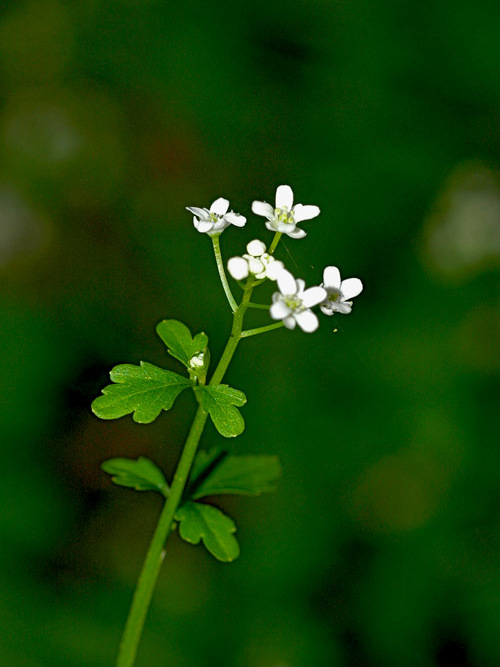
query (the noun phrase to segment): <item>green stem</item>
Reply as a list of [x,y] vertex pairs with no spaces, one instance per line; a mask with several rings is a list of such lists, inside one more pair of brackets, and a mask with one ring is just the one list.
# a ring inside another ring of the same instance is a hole
[[261,304],[250,302],[246,305],[250,308],[261,309],[269,310],[269,305],[263,304]]
[[249,303],[253,287],[253,277],[249,276],[243,294],[242,300],[234,315],[233,323],[231,333],[218,365],[210,381],[209,385],[216,385],[220,384],[235,351],[242,336],[243,319]]
[[[208,416],[199,406],[197,411],[176,470],[168,497],[164,505],[141,571],[122,638],[115,667],[133,667],[144,624],[165,553],[165,543],[171,531],[174,518],[188,479],[199,442]],[[242,337],[243,318],[247,309],[253,287],[253,278],[250,277],[245,287],[241,303],[235,308],[232,330],[226,346],[210,382],[211,385],[219,385]]]
[[205,425],[208,415],[199,407],[197,411],[181,456],[172,484],[168,498],[164,505],[141,571],[122,638],[116,663],[116,667],[132,667],[135,661],[139,642],[156,583],[165,554],[164,547],[171,530],[175,514],[189,475],[199,441]]
[[278,244],[281,238],[282,234],[281,232],[276,232],[271,245],[268,251],[268,253],[272,255]]
[[237,310],[238,306],[233,296],[227,280],[220,247],[219,235],[211,236],[213,245],[215,257],[220,278],[223,288],[230,306],[233,313]]
[[257,328],[242,331],[240,335],[242,339],[248,337],[255,335],[268,332],[282,327],[284,326],[283,322],[279,322],[273,324]]

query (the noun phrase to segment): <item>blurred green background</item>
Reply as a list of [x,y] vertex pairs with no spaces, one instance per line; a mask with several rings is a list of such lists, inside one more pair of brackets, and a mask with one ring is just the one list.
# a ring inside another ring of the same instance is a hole
[[[465,667],[500,665],[500,344],[500,4],[491,1],[303,0],[254,3],[140,0],[3,0],[0,10],[0,201],[1,497],[0,664],[12,667],[104,667],[112,664],[135,582],[160,506],[159,496],[112,487],[99,464],[111,456],[150,456],[171,474],[195,409],[188,394],[151,426],[97,420],[89,411],[113,364],[143,360],[176,369],[153,329],[161,318],[175,318],[209,334],[214,356],[221,352],[231,319],[217,279],[209,239],[195,231],[185,206],[207,206],[221,195],[250,220],[244,230],[228,229],[221,238],[225,255],[240,254],[247,240],[272,237],[250,210],[252,199],[272,200],[277,184],[290,183],[299,202],[321,206],[321,216],[305,224],[307,239],[286,242],[280,256],[295,275],[317,285],[325,265],[337,264],[345,277],[359,276],[366,286],[349,317],[324,318],[314,336],[283,330],[243,341],[226,379],[247,394],[245,434],[227,444],[233,452],[279,454],[285,471],[277,495],[223,499],[222,506],[237,521],[242,554],[233,565],[220,565],[201,548],[172,539],[141,646],[137,667]],[[211,426],[204,436],[204,447],[222,441]]]

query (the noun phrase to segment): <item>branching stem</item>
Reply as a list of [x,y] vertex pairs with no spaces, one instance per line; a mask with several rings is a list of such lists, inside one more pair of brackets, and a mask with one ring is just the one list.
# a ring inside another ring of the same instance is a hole
[[249,308],[261,309],[265,310],[269,310],[269,305],[263,304],[261,304],[250,302],[247,304]]
[[[122,638],[115,667],[133,667],[144,624],[164,557],[165,544],[171,531],[174,518],[188,480],[198,445],[206,423],[208,415],[199,406],[181,455],[172,483],[169,495],[163,507],[141,571]],[[246,336],[242,331],[244,315],[248,307],[253,287],[253,277],[250,277],[245,286],[241,303],[235,306],[231,334],[210,382],[210,386],[220,384],[241,338]],[[218,248],[218,237],[213,237],[214,249]]]
[[245,330],[241,332],[241,338],[244,338],[264,333],[283,327],[284,323],[282,321],[273,324],[261,327]]

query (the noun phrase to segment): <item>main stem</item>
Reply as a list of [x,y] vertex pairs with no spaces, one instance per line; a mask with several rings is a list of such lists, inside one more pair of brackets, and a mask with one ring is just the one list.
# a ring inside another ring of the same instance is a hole
[[[171,531],[174,517],[183,494],[197,449],[208,415],[199,406],[195,416],[172,482],[169,494],[161,513],[141,571],[123,634],[115,667],[133,667],[144,624],[165,553],[165,543]],[[214,386],[220,384],[241,338],[244,317],[252,291],[253,281],[251,277],[246,285],[240,305],[236,307],[230,336],[209,384]]]
[[120,645],[116,667],[130,667],[134,664],[140,639],[154,589],[165,554],[164,547],[167,538],[171,530],[173,519],[186,484],[199,441],[208,416],[199,406],[197,411],[176,470],[168,498],[164,505],[141,571]]

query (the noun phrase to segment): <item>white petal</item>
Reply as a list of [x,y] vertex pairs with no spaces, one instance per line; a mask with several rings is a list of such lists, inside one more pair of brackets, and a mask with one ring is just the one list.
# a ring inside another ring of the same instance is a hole
[[294,316],[300,328],[305,332],[311,332],[315,331],[318,327],[319,323],[317,316],[313,312],[309,310],[305,310],[294,314]]
[[273,303],[270,308],[270,314],[273,319],[283,319],[288,317],[291,313],[290,309],[284,302],[280,300]]
[[276,191],[276,208],[282,208],[287,207],[290,211],[293,206],[293,192],[290,186],[286,185],[280,185]]
[[262,255],[266,250],[266,245],[261,241],[256,239],[247,244],[247,249],[248,253],[253,256],[257,257]]
[[327,293],[325,289],[319,286],[315,286],[306,290],[302,295],[302,302],[305,307],[309,308],[319,304],[326,299]]
[[295,317],[291,315],[283,319],[283,322],[286,328],[290,329],[294,329],[296,325]]
[[349,314],[352,309],[352,302],[345,302],[335,301],[333,302],[329,302],[329,306],[333,314],[334,313]]
[[282,295],[293,295],[297,293],[297,285],[295,280],[292,274],[288,270],[284,270],[279,273],[277,280],[278,286]]
[[332,309],[331,302],[325,302],[319,306],[322,312],[326,315],[330,316],[334,314],[334,310]]
[[265,202],[257,201],[252,202],[252,210],[254,214],[262,216],[271,219],[274,217],[274,211],[273,207],[269,204]]
[[333,309],[337,312],[341,313],[342,314],[347,314],[351,313],[352,309],[352,302],[335,302],[333,305]]
[[297,228],[296,228],[291,231],[287,232],[285,230],[285,232],[290,238],[301,239],[299,238],[304,238],[307,234],[304,230]]
[[360,279],[354,278],[350,278],[342,281],[340,289],[341,289],[343,300],[348,299],[355,297],[360,294],[363,289],[363,285]]
[[304,292],[305,286],[305,281],[302,279],[297,279],[296,282],[297,282],[298,294],[300,294]]
[[269,263],[266,269],[266,275],[269,279],[273,280],[277,279],[279,274],[284,270],[284,264],[280,261],[275,260]]
[[207,220],[209,217],[209,211],[206,209],[201,208],[197,207],[186,207],[186,209],[198,217],[203,220]]
[[229,201],[223,198],[219,198],[213,202],[210,208],[210,212],[214,213],[218,215],[223,215],[227,212],[229,205]]
[[204,233],[208,232],[208,231],[212,230],[213,226],[213,223],[209,221],[203,220],[199,220],[198,218],[194,217],[193,219],[193,223],[195,227],[199,232]]
[[214,222],[213,228],[209,231],[207,232],[209,236],[217,236],[221,234],[226,228],[229,224],[224,221],[224,219],[222,219],[215,223]]
[[249,268],[250,272],[256,275],[264,271],[265,269],[263,262],[256,258],[252,257],[248,260]]
[[249,269],[248,262],[244,258],[240,257],[233,257],[228,260],[227,268],[230,274],[233,278],[237,280],[241,280],[247,277],[249,273]]
[[274,219],[266,222],[265,225],[267,229],[274,232],[277,231],[276,222]]
[[276,220],[273,220],[273,224],[276,230],[281,232],[282,233],[290,234],[291,233],[295,230],[295,224],[290,222],[290,223],[285,222],[278,220],[274,219]]
[[234,225],[238,227],[242,227],[244,226],[246,222],[246,218],[243,216],[237,213],[231,211],[224,216],[225,220]]
[[338,268],[334,266],[329,266],[325,268],[323,275],[323,281],[324,285],[327,289],[330,288],[340,290],[341,281],[340,272]]
[[312,205],[307,205],[297,204],[294,208],[294,218],[297,223],[302,221],[311,219],[319,215],[320,211],[319,207]]

